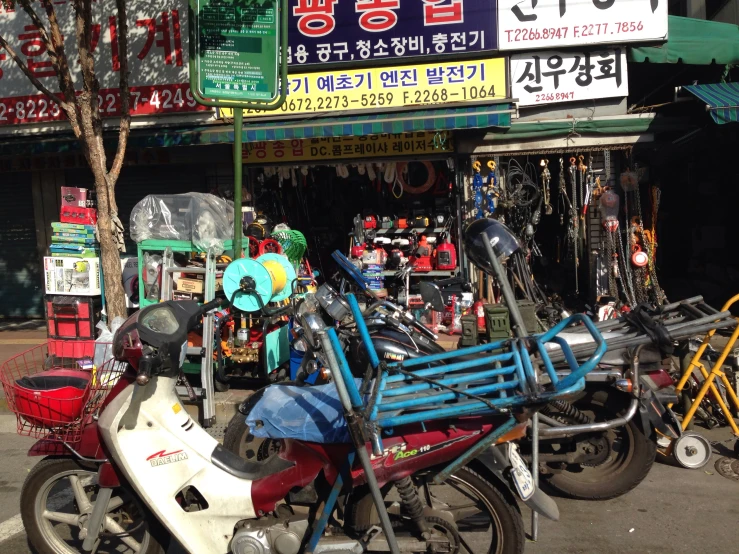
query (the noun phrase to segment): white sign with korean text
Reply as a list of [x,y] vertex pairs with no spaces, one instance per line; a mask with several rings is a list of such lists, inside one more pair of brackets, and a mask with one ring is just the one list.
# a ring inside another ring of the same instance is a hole
[[667,38],[668,23],[667,0],[581,0],[577,2],[570,0],[498,0],[498,44],[500,50],[526,50],[569,46],[603,44],[619,44],[627,42],[661,41]]
[[[126,2],[128,25],[128,58],[131,93],[131,112],[132,116],[189,112],[210,109],[196,103],[189,89],[188,56],[188,3],[184,0],[132,0]],[[92,47],[100,88],[98,99],[101,111],[105,117],[114,117],[120,114],[119,76],[121,57],[118,46],[118,24],[115,0],[98,0],[92,4]],[[4,49],[0,48],[0,126],[66,120],[57,104],[47,100],[31,83]],[[0,1],[0,32],[30,71],[43,85],[53,92],[59,91],[58,82],[42,36],[20,5]],[[56,0],[52,4],[59,21],[71,67],[73,80],[82,88],[78,61],[72,0]],[[32,3],[44,23],[48,21],[40,3]]]
[[627,96],[628,92],[627,66],[625,48],[618,48],[589,52],[573,52],[541,51],[510,56],[510,68],[512,97],[518,100],[519,106],[530,106],[542,104]]

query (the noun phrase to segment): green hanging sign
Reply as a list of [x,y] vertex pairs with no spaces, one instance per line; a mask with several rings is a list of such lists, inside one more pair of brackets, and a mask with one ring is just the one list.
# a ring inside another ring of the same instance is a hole
[[215,100],[235,102],[271,102],[277,98],[279,89],[278,81],[280,64],[279,53],[281,27],[278,0],[190,0],[192,35],[196,78],[194,82],[198,96]]

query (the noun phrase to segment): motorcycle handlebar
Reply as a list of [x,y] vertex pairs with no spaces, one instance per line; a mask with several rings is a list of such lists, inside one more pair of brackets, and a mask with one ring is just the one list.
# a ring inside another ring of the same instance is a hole
[[212,310],[218,308],[227,303],[227,298],[218,298],[203,304],[200,309],[200,315],[203,315]]

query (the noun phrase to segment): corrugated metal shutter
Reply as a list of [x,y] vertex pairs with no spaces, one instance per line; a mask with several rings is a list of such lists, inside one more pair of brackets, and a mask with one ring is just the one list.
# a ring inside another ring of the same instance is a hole
[[42,317],[44,288],[41,262],[37,249],[32,192],[31,173],[12,173],[0,175],[0,252],[0,317],[25,318],[33,318]]

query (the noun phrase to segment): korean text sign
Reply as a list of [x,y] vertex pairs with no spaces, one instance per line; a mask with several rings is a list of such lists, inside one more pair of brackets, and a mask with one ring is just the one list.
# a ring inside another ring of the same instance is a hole
[[[506,65],[504,57],[489,59],[350,70],[288,75],[288,98],[279,111],[271,112],[244,110],[244,114],[250,118],[262,116],[299,115],[329,112],[347,112],[446,104],[459,102],[492,101],[506,98]],[[232,112],[223,108],[220,113],[227,116]]]
[[354,62],[418,56],[447,55],[496,50],[496,0],[290,0],[289,48],[288,59],[292,66],[334,62]]
[[667,0],[584,0],[576,2],[572,0],[498,0],[498,33],[500,50],[525,50],[569,46],[663,40],[667,37],[668,21]]
[[[211,109],[197,105],[189,89],[187,36],[188,30],[187,3],[183,0],[134,0],[127,2],[129,49],[129,60],[132,116],[188,112]],[[100,80],[99,102],[101,111],[105,117],[120,115],[119,79],[120,63],[117,40],[118,27],[115,0],[99,0],[92,4],[92,45],[97,74]],[[0,50],[0,125],[35,123],[64,120],[65,116],[57,105],[39,93],[4,50]],[[51,91],[58,91],[58,83],[40,32],[17,3],[14,10],[8,3],[0,2],[0,30],[32,73]],[[53,3],[61,28],[75,83],[79,89],[81,85],[75,35],[72,0],[58,0]]]
[[628,96],[627,64],[624,48],[597,51],[580,52],[576,51],[559,52],[555,51],[539,51],[511,56],[511,77],[512,97],[518,99],[519,106],[529,106],[556,102],[586,100],[590,99]]
[[247,164],[263,164],[289,162],[306,162],[311,163],[321,159],[342,159],[440,154],[454,151],[450,135],[444,143],[434,143],[434,133],[418,132],[364,136],[326,137],[320,138],[254,142],[243,145],[243,162]]
[[256,2],[235,2],[231,0],[193,0],[195,16],[191,24],[195,25],[195,35],[197,42],[195,47],[199,94],[207,98],[249,101],[272,101],[277,95],[278,66],[279,20],[277,0],[266,0],[260,4]]

